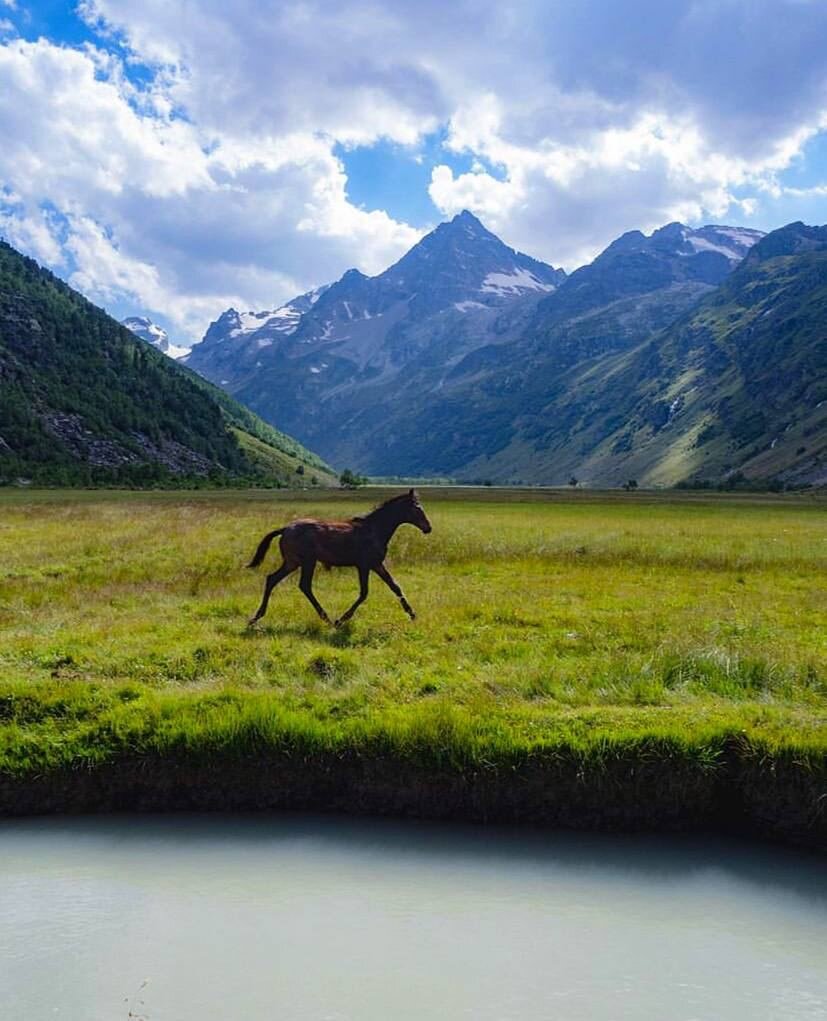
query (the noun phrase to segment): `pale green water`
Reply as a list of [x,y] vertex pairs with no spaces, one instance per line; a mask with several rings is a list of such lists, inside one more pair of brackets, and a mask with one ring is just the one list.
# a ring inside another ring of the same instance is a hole
[[775,1021],[827,1019],[827,866],[823,859],[724,841],[600,837],[299,816],[274,818],[170,816],[0,822],[0,1017],[5,1021],[114,1021],[134,1013],[151,1021],[229,1021],[469,1019],[484,1021],[610,1021]]

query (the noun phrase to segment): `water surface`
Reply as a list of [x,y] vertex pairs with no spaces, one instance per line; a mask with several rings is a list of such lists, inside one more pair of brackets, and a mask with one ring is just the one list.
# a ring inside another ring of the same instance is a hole
[[133,1014],[151,1021],[402,1021],[426,1019],[497,1021],[648,1021],[827,1021],[827,865],[817,857],[726,841],[532,833],[455,826],[300,816],[254,817],[211,816],[7,820],[0,823],[0,1018],[33,1020],[67,1018],[76,1021],[112,1021]]

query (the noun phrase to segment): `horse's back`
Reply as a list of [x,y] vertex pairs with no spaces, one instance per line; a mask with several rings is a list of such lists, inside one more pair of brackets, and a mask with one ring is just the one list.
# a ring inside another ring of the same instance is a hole
[[291,522],[283,531],[281,542],[282,553],[286,556],[292,556],[301,560],[314,559],[331,566],[350,566],[359,562],[361,545],[358,540],[358,527],[349,521],[326,521],[310,518],[303,518]]

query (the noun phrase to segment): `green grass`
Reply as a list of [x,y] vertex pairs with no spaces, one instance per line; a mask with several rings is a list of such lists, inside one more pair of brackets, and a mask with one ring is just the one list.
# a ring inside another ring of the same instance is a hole
[[[514,763],[534,754],[579,756],[597,769],[633,748],[650,757],[689,757],[699,769],[715,769],[727,742],[823,771],[827,742],[827,514],[818,499],[583,494],[426,489],[422,495],[435,529],[429,537],[403,526],[392,544],[389,564],[419,616],[411,623],[378,578],[350,626],[336,632],[321,624],[291,578],[275,590],[268,615],[255,632],[245,626],[260,597],[263,575],[242,569],[263,533],[295,516],[341,517],[364,511],[383,492],[0,493],[0,771],[17,776],[135,755],[242,756],[264,750],[395,755],[459,767]],[[341,613],[357,595],[355,570],[318,571],[314,589],[331,615]]]
[[[311,462],[300,447],[298,453],[276,447],[273,443],[265,442],[260,438],[239,428],[232,427],[231,431],[250,464],[264,476],[287,480],[289,486],[299,481],[307,485],[319,485],[330,486],[338,483],[334,473],[318,459]],[[301,477],[297,479],[297,468]]]

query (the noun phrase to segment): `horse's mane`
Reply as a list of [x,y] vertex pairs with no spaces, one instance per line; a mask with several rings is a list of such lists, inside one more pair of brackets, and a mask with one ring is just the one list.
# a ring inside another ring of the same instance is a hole
[[405,500],[410,499],[410,493],[402,493],[388,499],[374,506],[369,512],[360,515],[356,515],[349,519],[352,523],[357,524],[363,523],[369,518],[390,505]]

